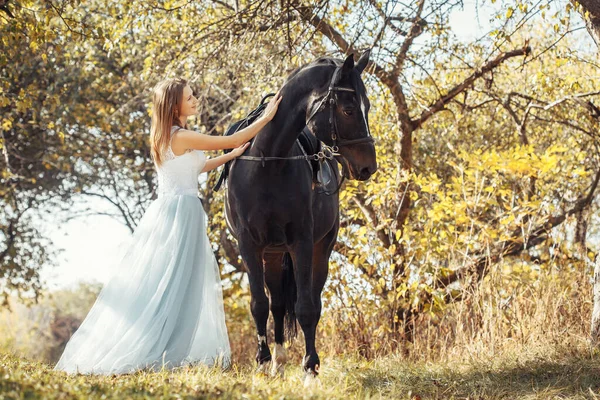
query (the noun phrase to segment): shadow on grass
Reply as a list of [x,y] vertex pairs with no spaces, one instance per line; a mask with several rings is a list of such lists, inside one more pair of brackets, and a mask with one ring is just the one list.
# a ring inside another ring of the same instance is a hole
[[442,365],[438,363],[433,367],[423,366],[404,367],[399,365],[397,370],[393,368],[385,372],[378,369],[362,372],[360,379],[366,392],[394,395],[405,394],[395,398],[436,398],[505,399],[569,397],[596,399],[600,397],[600,356],[576,355],[558,357],[556,361],[547,359],[535,359],[520,363],[516,361],[510,365],[475,364],[467,365]]

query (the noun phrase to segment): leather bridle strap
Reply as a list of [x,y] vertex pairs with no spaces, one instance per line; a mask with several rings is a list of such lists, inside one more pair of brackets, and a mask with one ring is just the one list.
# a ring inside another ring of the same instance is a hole
[[365,137],[346,140],[338,136],[337,121],[335,114],[334,106],[336,103],[335,92],[345,91],[354,93],[357,92],[353,89],[335,86],[341,73],[341,67],[338,66],[334,72],[329,86],[328,91],[311,113],[305,122],[306,126],[312,118],[319,112],[324,111],[325,107],[329,104],[330,108],[330,115],[329,122],[331,129],[330,136],[334,145],[332,147],[336,153],[340,146],[346,146],[363,143],[374,143],[374,139],[370,135]]

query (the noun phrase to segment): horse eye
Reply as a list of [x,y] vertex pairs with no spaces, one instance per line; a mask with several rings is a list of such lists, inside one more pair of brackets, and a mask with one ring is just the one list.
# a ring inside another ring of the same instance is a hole
[[343,112],[346,116],[350,116],[353,115],[353,110],[343,110]]

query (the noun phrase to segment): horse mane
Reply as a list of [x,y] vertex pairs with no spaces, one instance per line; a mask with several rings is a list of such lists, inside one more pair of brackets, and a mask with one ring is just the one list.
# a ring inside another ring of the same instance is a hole
[[298,67],[289,74],[285,81],[285,84],[292,79],[296,75],[301,71],[306,68],[317,65],[328,65],[337,66],[341,64],[341,60],[330,57],[323,56],[316,59],[311,62]]

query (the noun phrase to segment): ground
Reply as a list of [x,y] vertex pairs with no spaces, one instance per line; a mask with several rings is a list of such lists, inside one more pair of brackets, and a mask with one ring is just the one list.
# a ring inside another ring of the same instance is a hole
[[570,349],[546,351],[539,350],[532,352],[519,352],[481,359],[458,362],[415,362],[392,356],[369,361],[349,356],[323,357],[320,379],[310,388],[304,388],[303,374],[296,363],[289,365],[284,380],[257,374],[251,365],[234,365],[230,371],[202,367],[190,368],[176,372],[138,373],[132,375],[107,377],[71,376],[61,372],[54,372],[49,365],[31,362],[11,355],[0,355],[0,398],[86,399],[91,398],[118,399],[174,398],[187,399],[197,398],[248,399],[349,399],[354,398],[383,399],[522,399],[577,398],[596,399],[600,397],[600,356],[581,349]]

